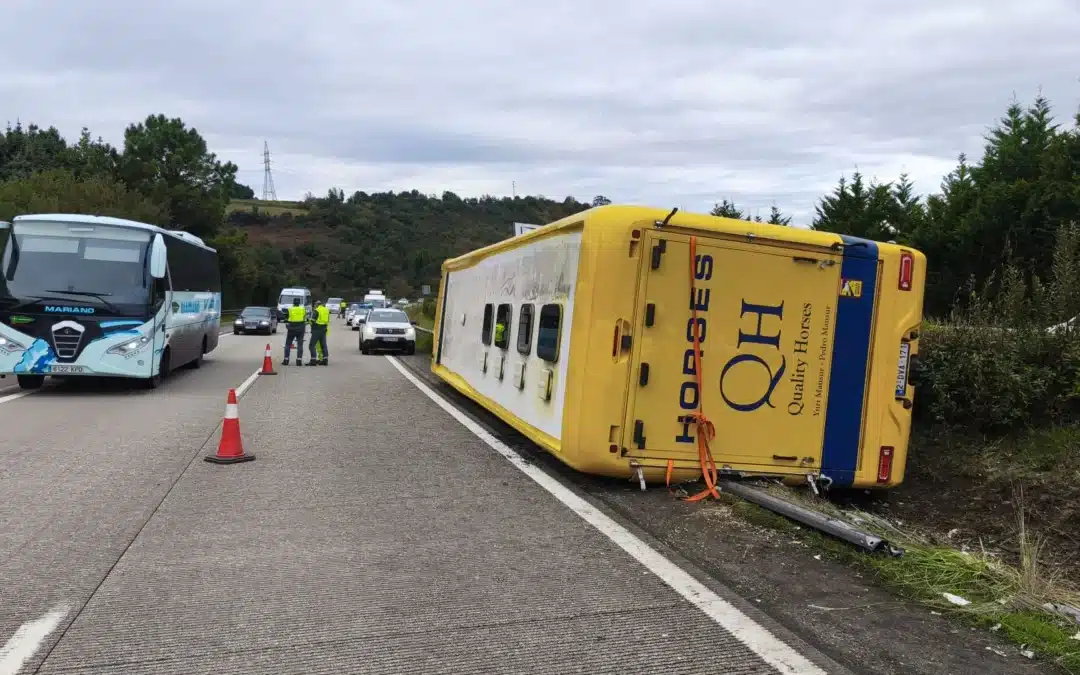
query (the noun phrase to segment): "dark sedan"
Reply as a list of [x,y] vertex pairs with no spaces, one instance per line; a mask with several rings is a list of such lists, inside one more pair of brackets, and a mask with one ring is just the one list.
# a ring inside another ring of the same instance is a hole
[[269,307],[253,307],[245,307],[234,321],[233,328],[234,334],[251,333],[264,333],[268,334],[277,333],[279,319],[276,311]]

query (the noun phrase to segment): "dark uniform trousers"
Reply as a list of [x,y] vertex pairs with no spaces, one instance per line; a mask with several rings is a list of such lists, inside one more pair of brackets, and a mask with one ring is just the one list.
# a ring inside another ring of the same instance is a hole
[[321,346],[323,360],[328,359],[329,354],[327,344],[327,325],[323,325],[312,323],[312,332],[309,347],[311,360],[314,361],[318,359],[316,349],[316,345]]
[[304,342],[305,326],[304,322],[298,323],[287,323],[286,328],[286,334],[284,350],[284,357],[287,361],[290,357],[291,347],[295,339],[297,346],[297,358],[302,360]]

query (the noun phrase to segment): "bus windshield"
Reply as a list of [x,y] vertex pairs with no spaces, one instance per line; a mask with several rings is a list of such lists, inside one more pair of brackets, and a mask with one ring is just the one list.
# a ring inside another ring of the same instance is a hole
[[148,231],[111,226],[32,222],[15,225],[5,249],[2,263],[8,295],[20,299],[37,298],[101,306],[146,305],[149,298],[150,281],[146,265],[151,235]]

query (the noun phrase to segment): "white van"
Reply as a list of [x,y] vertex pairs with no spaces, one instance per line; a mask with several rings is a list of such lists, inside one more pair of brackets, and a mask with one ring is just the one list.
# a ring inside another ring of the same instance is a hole
[[371,303],[374,308],[384,308],[389,306],[389,303],[381,290],[375,289],[371,289],[364,297],[364,303]]
[[293,288],[283,288],[279,294],[278,308],[280,319],[284,320],[287,316],[288,307],[292,306],[294,298],[300,297],[301,301],[301,305],[305,307],[307,318],[311,315],[313,301],[310,289],[302,287],[295,287]]

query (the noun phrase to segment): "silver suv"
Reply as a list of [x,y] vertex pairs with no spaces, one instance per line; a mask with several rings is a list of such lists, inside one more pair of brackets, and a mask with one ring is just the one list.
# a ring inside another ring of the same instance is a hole
[[415,322],[411,321],[403,311],[386,308],[375,308],[369,312],[360,332],[359,345],[360,351],[364,354],[369,354],[377,350],[388,350],[410,355],[415,353],[416,337]]

